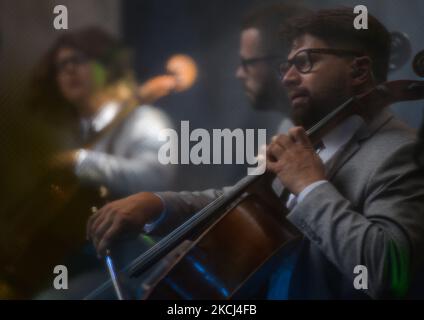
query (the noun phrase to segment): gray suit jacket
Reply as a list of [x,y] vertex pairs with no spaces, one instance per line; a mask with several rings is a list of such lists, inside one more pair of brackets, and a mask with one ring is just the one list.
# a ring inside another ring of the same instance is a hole
[[[388,111],[380,114],[368,125],[364,125],[344,148],[339,151],[327,167],[329,183],[322,184],[307,195],[302,202],[296,205],[287,217],[302,233],[304,237],[299,246],[300,254],[292,275],[289,292],[290,298],[307,299],[337,299],[395,297],[405,297],[410,281],[422,264],[424,248],[424,176],[412,159],[412,154],[416,133],[397,120]],[[165,233],[224,192],[220,190],[208,190],[201,192],[160,193],[166,204],[167,215],[157,227],[157,231]],[[354,288],[354,268],[358,265],[366,266],[368,273],[368,290],[358,290]]]
[[163,143],[158,138],[161,129],[173,128],[168,118],[163,112],[150,106],[144,105],[134,110],[122,123],[100,139],[91,150],[86,150],[86,155],[82,161],[78,163],[75,169],[76,174],[82,182],[95,186],[106,186],[114,197],[122,197],[142,191],[157,190],[163,190],[173,182],[176,169],[172,166],[164,166],[158,160],[158,152]]

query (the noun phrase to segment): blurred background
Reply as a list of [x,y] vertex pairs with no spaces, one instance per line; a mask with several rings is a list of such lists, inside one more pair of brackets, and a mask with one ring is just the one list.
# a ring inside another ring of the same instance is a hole
[[[191,128],[265,128],[274,129],[280,119],[273,113],[256,112],[250,108],[239,82],[235,80],[235,71],[239,62],[238,52],[240,23],[242,17],[251,7],[279,1],[263,0],[202,1],[190,0],[167,1],[163,0],[94,0],[52,1],[0,0],[0,68],[2,119],[7,115],[6,105],[13,109],[12,99],[22,98],[28,84],[27,78],[36,62],[56,38],[67,31],[53,29],[53,8],[59,4],[66,5],[69,15],[69,29],[73,30],[86,26],[99,26],[119,37],[133,52],[134,68],[138,81],[142,83],[152,77],[164,73],[165,62],[174,53],[184,53],[193,57],[199,67],[199,78],[191,89],[181,93],[170,95],[158,101],[155,106],[167,112],[178,129],[181,120],[189,120]],[[419,0],[410,0],[403,2],[392,0],[369,0],[361,2],[392,31],[402,31],[410,37],[413,54],[422,49],[424,26],[421,22],[424,3]],[[246,170],[222,166],[183,166],[180,170],[197,173],[184,175],[184,183],[177,188],[202,188],[216,186],[236,181]],[[412,107],[408,104],[398,104],[393,110],[413,127],[420,125],[422,109],[418,102],[418,107]],[[302,2],[311,8],[331,7],[336,5],[353,6],[358,2],[347,0],[311,0]],[[416,78],[409,63],[390,75],[391,79]]]
[[[165,73],[165,65],[168,58],[175,54],[187,54],[193,58],[198,67],[198,78],[191,88],[181,93],[173,93],[155,101],[154,106],[168,115],[178,132],[181,120],[190,120],[190,129],[201,128],[209,129],[216,128],[266,128],[270,136],[278,125],[281,118],[273,112],[258,112],[251,108],[240,84],[234,76],[239,63],[239,38],[241,17],[251,8],[269,3],[284,3],[290,1],[260,0],[215,0],[211,1],[185,0],[45,0],[38,1],[21,0],[0,0],[0,144],[1,154],[0,165],[3,170],[0,185],[1,196],[0,209],[0,252],[15,252],[25,246],[25,240],[20,241],[13,226],[17,223],[17,203],[26,202],[34,187],[46,160],[43,155],[55,146],[47,129],[33,118],[26,104],[30,83],[30,77],[37,62],[57,38],[69,31],[54,29],[53,24],[54,17],[53,8],[57,5],[65,5],[68,11],[70,31],[89,26],[98,26],[120,39],[131,51],[134,72],[138,83],[142,84],[154,77]],[[349,0],[307,0],[300,2],[311,8],[364,5],[392,31],[399,31],[408,34],[412,47],[412,57],[424,47],[424,2],[420,0],[365,0],[360,2]],[[246,174],[245,167],[238,165],[219,165],[209,166],[177,165],[177,177],[168,187],[172,190],[195,190],[232,184]],[[414,128],[420,127],[424,105],[420,102],[398,104],[392,107],[396,114]],[[417,79],[412,70],[410,62],[390,75],[390,79]],[[0,295],[2,277],[9,279],[9,274],[18,274],[6,256],[0,253],[0,263],[10,266],[0,272]],[[33,219],[40,214],[35,208],[31,216],[25,216],[25,227],[30,229]],[[25,261],[31,269],[31,258]]]

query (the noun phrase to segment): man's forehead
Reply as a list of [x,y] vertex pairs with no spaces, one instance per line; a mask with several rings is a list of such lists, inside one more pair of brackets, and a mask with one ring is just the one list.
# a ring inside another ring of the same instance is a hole
[[260,52],[264,49],[263,48],[262,40],[260,32],[257,28],[250,28],[242,30],[241,34],[240,51],[248,53],[252,52],[255,53]]
[[297,52],[304,49],[315,48],[328,48],[328,45],[322,40],[310,34],[304,34],[294,39],[291,46],[289,54],[289,58],[290,57],[294,56]]

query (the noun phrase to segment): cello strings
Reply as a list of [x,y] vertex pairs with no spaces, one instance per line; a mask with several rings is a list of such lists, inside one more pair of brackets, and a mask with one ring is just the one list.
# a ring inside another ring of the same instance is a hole
[[[260,176],[247,176],[242,179],[226,194],[221,196],[213,201],[200,211],[174,230],[155,245],[144,253],[126,268],[131,275],[138,273],[155,259],[159,259],[162,252],[165,254],[170,248],[168,247],[174,247],[182,238],[186,236],[197,226],[212,216],[215,211],[222,208],[226,203],[231,201],[232,198],[245,189]],[[312,136],[326,125],[331,120],[344,109],[351,105],[355,98],[352,97],[327,115],[306,131],[308,138]]]
[[251,179],[243,180],[247,178],[258,178],[255,176],[248,176],[238,183],[226,194],[221,196],[212,202],[188,220],[177,228],[151,248],[144,253],[126,268],[131,276],[134,272],[139,272],[139,269],[144,269],[153,259],[157,258],[161,251],[167,251],[168,247],[171,247],[182,238],[186,236],[197,226],[212,216],[215,211],[225,205],[226,202],[229,202],[233,195],[241,192],[251,183]]

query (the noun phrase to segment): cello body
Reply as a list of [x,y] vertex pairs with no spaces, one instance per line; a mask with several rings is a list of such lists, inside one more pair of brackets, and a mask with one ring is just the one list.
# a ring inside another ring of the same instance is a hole
[[168,265],[159,276],[148,284],[144,283],[145,294],[142,299],[230,299],[236,296],[243,287],[277,251],[300,238],[300,234],[294,226],[285,218],[286,210],[282,200],[276,196],[271,188],[267,189],[264,181],[259,180],[254,187],[249,190],[228,208],[226,213],[203,232],[194,240],[185,242],[177,251],[181,251],[172,257]]

